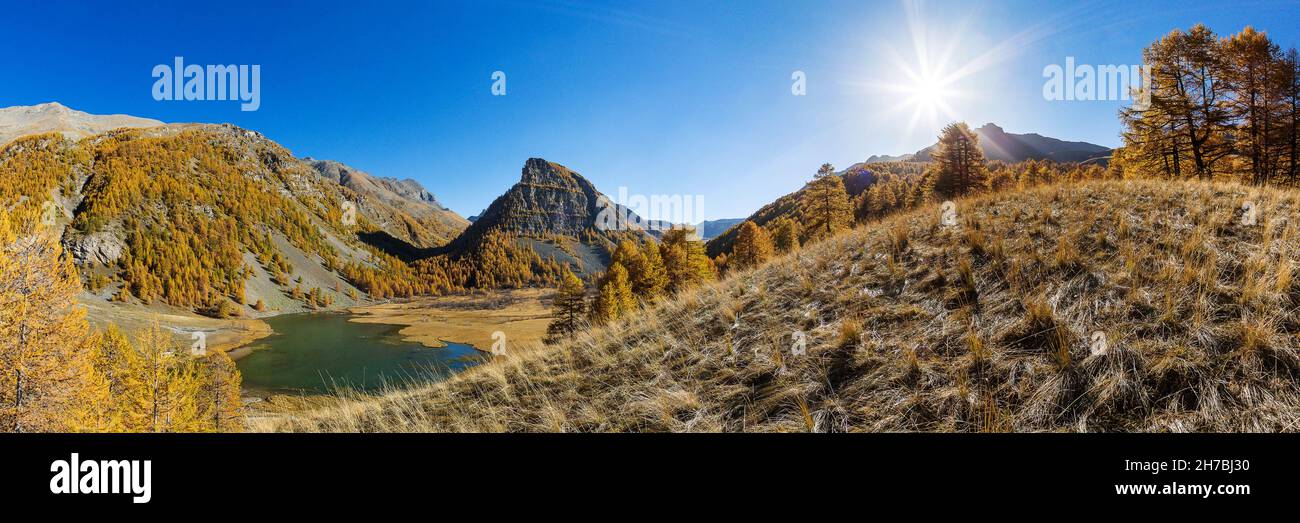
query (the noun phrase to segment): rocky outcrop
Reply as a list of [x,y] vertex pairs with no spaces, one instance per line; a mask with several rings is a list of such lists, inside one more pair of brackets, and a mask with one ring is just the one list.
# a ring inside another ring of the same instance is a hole
[[126,247],[119,235],[111,232],[104,231],[86,235],[72,233],[66,236],[63,241],[63,246],[74,258],[79,265],[108,265],[116,262],[122,255]]
[[589,181],[565,167],[539,158],[531,158],[526,162],[519,182],[492,203],[479,217],[465,234],[470,235],[492,229],[525,236],[538,236],[550,234],[576,237],[593,225],[600,209],[598,199],[601,195]]
[[[565,166],[539,158],[531,158],[524,164],[520,180],[479,215],[468,228],[442,251],[454,253],[472,251],[488,232],[501,233],[520,238],[521,245],[527,245],[543,257],[569,263],[575,256],[584,260],[580,265],[583,271],[602,270],[612,246],[622,239],[642,240],[653,237],[643,230],[603,226],[598,226],[598,220],[608,219],[610,213],[602,214],[602,209],[615,203],[603,194],[588,180]],[[563,255],[545,246],[548,241],[571,245]],[[627,223],[640,223],[641,218],[620,206],[614,208],[630,218]]]

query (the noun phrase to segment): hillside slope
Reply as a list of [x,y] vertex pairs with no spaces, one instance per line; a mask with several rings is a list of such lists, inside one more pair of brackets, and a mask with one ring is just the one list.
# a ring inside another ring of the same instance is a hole
[[[1300,253],[1300,193],[1235,185],[1158,182],[1092,182],[958,200],[959,226],[942,227],[934,205],[865,226],[657,305],[628,319],[555,347],[520,351],[436,385],[357,400],[261,427],[269,430],[390,431],[1282,431],[1300,429],[1299,282],[1291,274]],[[1263,209],[1257,225],[1242,225],[1239,208],[1247,198]],[[794,331],[806,333],[806,354],[793,351]],[[1097,342],[1093,332],[1104,332],[1105,350]]]
[[[919,177],[928,164],[916,162],[891,162],[893,163],[857,164],[835,174],[842,179],[851,203],[877,182],[881,175],[887,173],[895,177],[906,178]],[[799,221],[803,219],[800,203],[807,188],[807,183],[797,191],[787,194],[764,206],[745,219],[759,226],[766,226],[779,218],[786,217]],[[712,258],[730,252],[738,230],[733,227],[725,230],[708,241],[706,245],[707,254]]]
[[385,232],[390,237],[400,240],[413,249],[427,249],[445,244],[464,230],[470,224],[467,220],[440,204],[435,196],[413,179],[400,180],[384,177],[377,177],[339,162],[305,158],[323,177],[350,189],[359,197],[358,212]]

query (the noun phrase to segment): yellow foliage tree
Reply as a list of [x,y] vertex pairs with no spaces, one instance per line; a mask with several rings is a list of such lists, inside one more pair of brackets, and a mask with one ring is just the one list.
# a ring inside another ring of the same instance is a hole
[[0,210],[0,430],[17,432],[81,430],[98,426],[98,422],[85,418],[86,412],[76,407],[85,400],[91,378],[85,349],[88,329],[83,310],[75,306],[75,296],[80,290],[80,279],[54,234],[29,219],[26,226],[14,223],[7,212]]
[[616,320],[632,312],[636,308],[636,303],[629,280],[627,271],[621,263],[615,262],[608,269],[601,281],[592,311],[593,321],[599,324]]
[[819,169],[813,181],[808,184],[800,203],[802,217],[808,225],[809,237],[824,237],[829,236],[851,225],[852,217],[849,199],[842,177],[835,175],[832,164],[823,164]]
[[740,226],[732,255],[728,259],[728,264],[740,270],[756,267],[767,261],[772,256],[774,249],[771,239],[765,230],[750,221],[745,221]]

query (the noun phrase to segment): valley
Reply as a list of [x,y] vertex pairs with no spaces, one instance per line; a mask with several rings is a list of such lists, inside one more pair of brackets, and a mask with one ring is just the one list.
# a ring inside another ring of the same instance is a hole
[[[1128,107],[1118,113],[1123,145],[1117,148],[953,121],[939,127],[934,144],[907,155],[871,156],[844,169],[823,161],[780,175],[781,187],[734,219],[646,221],[598,186],[620,175],[587,172],[529,153],[482,192],[496,197],[470,221],[441,203],[437,187],[297,154],[258,131],[229,124],[170,123],[121,115],[92,115],[53,103],[0,109],[0,371],[0,421],[11,431],[127,432],[283,431],[288,432],[1274,432],[1300,427],[1300,281],[1294,275],[1300,254],[1300,62],[1250,27],[1222,38],[1200,25],[1153,42],[1143,56],[1164,63],[1151,94],[1154,112]],[[1182,65],[1204,56],[1220,102],[1199,104],[1182,85]],[[674,165],[633,164],[646,176],[676,172]]]

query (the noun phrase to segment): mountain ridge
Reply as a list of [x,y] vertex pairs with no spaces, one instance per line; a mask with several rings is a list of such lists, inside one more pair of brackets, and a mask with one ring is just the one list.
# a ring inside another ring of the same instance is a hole
[[[988,160],[1012,163],[1027,160],[1051,160],[1061,162],[1083,162],[1109,156],[1114,149],[1082,141],[1069,141],[1045,136],[1038,133],[1009,133],[995,123],[991,122],[973,130],[980,139],[980,146]],[[850,167],[850,169],[874,163],[903,161],[918,162],[929,161],[937,145],[930,145],[913,153],[894,156],[888,155],[872,155],[866,160]]]
[[117,128],[135,128],[154,127],[164,125],[161,121],[122,114],[96,115],[69,108],[57,102],[48,102],[30,106],[13,106],[0,108],[0,146],[23,136],[57,132],[71,139],[78,139],[102,133]]

